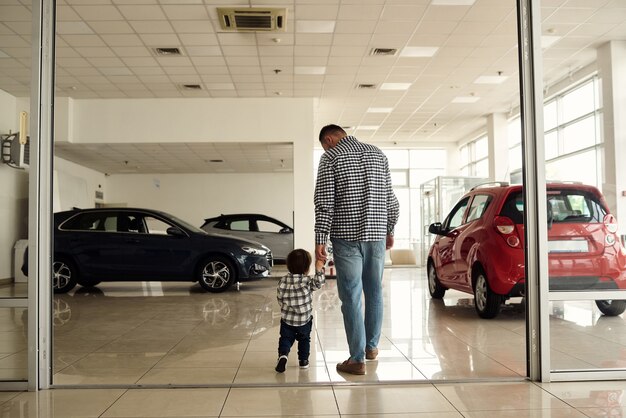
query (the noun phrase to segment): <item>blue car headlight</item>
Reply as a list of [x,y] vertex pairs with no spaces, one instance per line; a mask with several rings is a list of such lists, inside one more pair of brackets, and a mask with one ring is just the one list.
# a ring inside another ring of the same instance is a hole
[[250,254],[262,256],[265,256],[267,253],[267,251],[263,249],[252,247],[244,246],[243,248],[242,246],[242,250]]

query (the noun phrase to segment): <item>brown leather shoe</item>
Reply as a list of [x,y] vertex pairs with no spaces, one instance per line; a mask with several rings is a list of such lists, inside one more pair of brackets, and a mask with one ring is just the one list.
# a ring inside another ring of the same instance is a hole
[[365,358],[368,360],[375,360],[377,357],[378,353],[378,349],[377,348],[374,348],[370,349],[366,349],[365,354]]
[[342,363],[337,363],[336,369],[338,372],[351,374],[356,375],[365,375],[366,373],[365,363],[350,362],[350,358]]

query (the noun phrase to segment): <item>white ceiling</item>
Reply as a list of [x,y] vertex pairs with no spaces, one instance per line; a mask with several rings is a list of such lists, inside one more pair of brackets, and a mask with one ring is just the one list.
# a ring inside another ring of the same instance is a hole
[[[58,0],[56,95],[85,98],[264,97],[317,97],[317,128],[331,122],[355,128],[348,131],[363,140],[383,144],[388,141],[416,145],[458,141],[485,127],[485,115],[495,112],[511,112],[519,101],[515,0],[478,0],[466,6],[437,5],[428,0]],[[609,40],[626,40],[626,0],[543,0],[541,9],[543,25],[544,47],[544,79],[550,86],[595,59],[597,46]],[[28,0],[0,0],[0,88],[16,96],[29,95],[30,33],[30,9]],[[217,19],[216,6],[287,7],[287,31],[242,33],[222,32]],[[176,148],[181,164],[168,163],[171,173],[189,169],[188,158],[229,159],[236,153],[213,158],[219,144],[199,152],[189,143]],[[96,155],[125,154],[129,147],[149,160],[154,147],[167,151],[169,145],[101,145]],[[57,154],[82,164],[100,168],[92,153],[79,146],[66,145],[59,148]],[[406,47],[436,48],[433,57],[402,57]],[[179,47],[185,55],[177,57],[158,57],[152,50],[157,47]],[[395,56],[371,56],[372,48],[397,48]],[[501,84],[477,84],[478,77],[505,76]],[[157,167],[164,161],[155,158],[135,165],[141,173],[145,167]],[[383,83],[409,84],[407,90],[383,90]],[[224,165],[236,171],[254,166],[227,161]],[[286,161],[289,169],[292,160],[273,158],[269,165],[275,169]],[[180,88],[184,84],[200,84],[203,89],[190,91]],[[357,84],[374,84],[374,89],[356,89]],[[123,160],[115,161],[116,170],[126,169]],[[372,108],[381,108],[389,113],[371,112]],[[318,32],[334,28],[332,32]]]

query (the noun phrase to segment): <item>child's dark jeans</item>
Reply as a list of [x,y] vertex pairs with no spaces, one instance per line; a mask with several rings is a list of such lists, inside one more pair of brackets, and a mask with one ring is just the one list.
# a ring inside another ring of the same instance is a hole
[[297,339],[298,343],[298,360],[308,360],[310,353],[310,334],[311,334],[313,318],[311,318],[307,323],[301,326],[293,326],[286,323],[281,319],[280,330],[280,335],[278,349],[278,355],[288,355],[292,346]]

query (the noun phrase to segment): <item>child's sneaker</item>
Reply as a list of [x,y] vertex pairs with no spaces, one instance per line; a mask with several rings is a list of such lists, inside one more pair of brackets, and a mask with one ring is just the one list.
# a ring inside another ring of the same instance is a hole
[[299,365],[300,369],[308,369],[309,367],[309,361],[307,360],[299,360]]
[[276,372],[281,373],[282,373],[285,371],[288,358],[286,355],[283,355],[279,356],[277,364],[275,368]]

